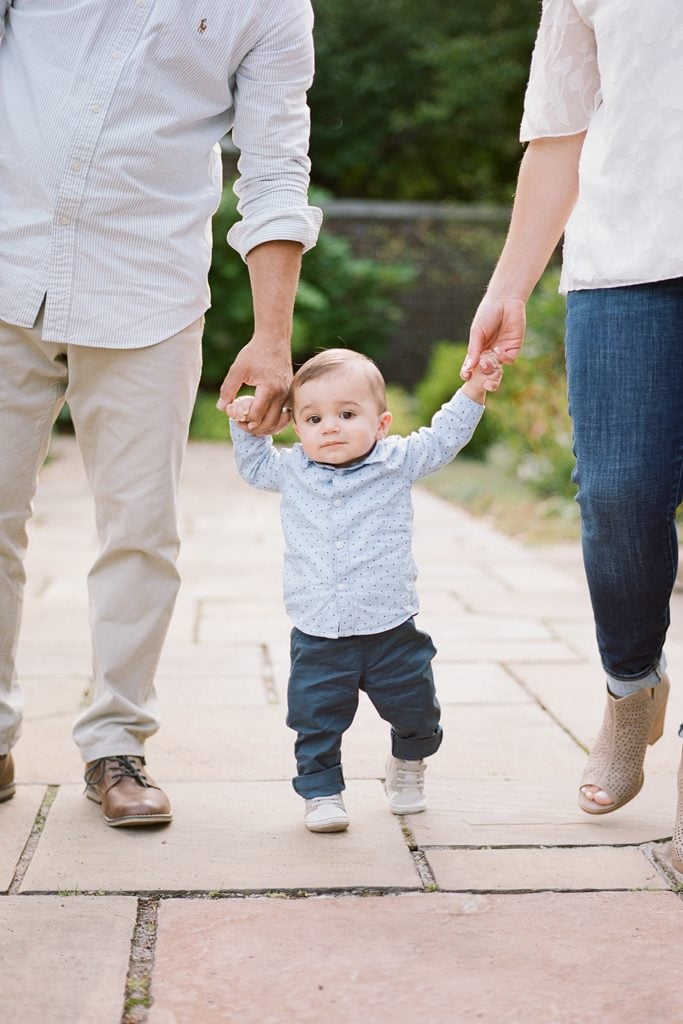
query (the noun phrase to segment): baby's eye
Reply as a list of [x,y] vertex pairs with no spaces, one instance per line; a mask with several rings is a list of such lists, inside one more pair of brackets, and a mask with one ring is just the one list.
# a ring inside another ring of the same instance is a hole
[[321,420],[320,416],[316,415],[313,415],[307,418],[307,422],[313,424],[318,424]]
[[340,413],[342,419],[344,419],[348,420],[353,418],[355,414],[351,411],[349,410],[345,410]]

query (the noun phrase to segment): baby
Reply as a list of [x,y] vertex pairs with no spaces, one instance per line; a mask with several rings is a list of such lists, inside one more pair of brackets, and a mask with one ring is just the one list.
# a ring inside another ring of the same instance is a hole
[[308,360],[293,377],[288,406],[300,444],[276,450],[271,437],[253,436],[248,428],[251,397],[239,398],[228,406],[236,463],[241,476],[252,486],[281,493],[281,517],[285,540],[284,597],[292,628],[287,724],[296,731],[294,788],[305,800],[305,825],[311,832],[340,832],[350,825],[342,794],[345,787],[341,759],[341,738],[353,720],[363,688],[381,717],[391,725],[391,749],[386,764],[385,788],[392,813],[411,814],[424,810],[424,759],[437,751],[443,737],[431,663],[436,652],[430,636],[416,628],[416,570],[411,551],[412,483],[449,463],[471,437],[483,413],[486,392],[498,389],[503,370],[492,355],[483,356],[488,374],[479,366],[427,426],[405,437],[387,435],[393,417],[386,407],[384,379],[375,364],[363,355],[344,349],[329,349]]

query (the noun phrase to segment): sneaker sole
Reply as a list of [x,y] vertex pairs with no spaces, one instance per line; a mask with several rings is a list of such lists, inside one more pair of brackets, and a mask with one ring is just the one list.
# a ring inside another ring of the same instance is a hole
[[329,820],[329,821],[313,824],[306,824],[306,827],[309,831],[317,833],[328,833],[345,831],[349,827],[350,821]]
[[421,813],[426,809],[426,804],[417,806],[413,805],[405,807],[395,807],[390,805],[391,814],[392,813],[396,815],[411,814]]

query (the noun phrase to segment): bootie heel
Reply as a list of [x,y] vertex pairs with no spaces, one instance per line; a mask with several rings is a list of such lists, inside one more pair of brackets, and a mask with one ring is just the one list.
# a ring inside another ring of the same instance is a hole
[[594,786],[608,795],[612,802],[606,805],[598,803],[579,790],[579,807],[588,814],[610,813],[623,806],[637,795],[644,782],[643,764],[647,746],[655,743],[662,736],[670,684],[667,676],[663,675],[657,686],[639,691],[628,697],[616,698],[608,693],[602,726],[583,773],[581,787]]
[[683,754],[682,756],[678,774],[678,797],[676,817],[674,825],[674,832],[672,842],[672,866],[679,874],[683,876]]

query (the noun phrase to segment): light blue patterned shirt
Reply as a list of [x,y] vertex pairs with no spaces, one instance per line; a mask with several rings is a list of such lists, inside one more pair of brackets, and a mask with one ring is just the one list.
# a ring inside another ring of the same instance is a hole
[[379,441],[364,460],[344,468],[310,461],[300,444],[277,450],[270,437],[255,437],[230,422],[238,473],[253,487],[281,493],[281,518],[285,541],[284,572],[284,601],[293,624],[306,634],[331,638],[382,632],[398,625],[417,614],[416,569],[412,553],[412,483],[449,463],[471,437],[485,409],[460,391],[434,415],[431,425],[404,437],[393,435]]
[[309,117],[305,94],[313,76],[312,7],[307,0],[0,0],[0,320],[31,327],[44,300],[43,340],[109,348],[135,348],[159,342],[192,324],[209,307],[208,271],[211,255],[211,219],[223,190],[219,140],[229,131],[240,153],[237,193],[242,220],[231,229],[228,240],[243,257],[258,244],[272,240],[298,240],[305,249],[315,244],[322,214],[307,200]]

